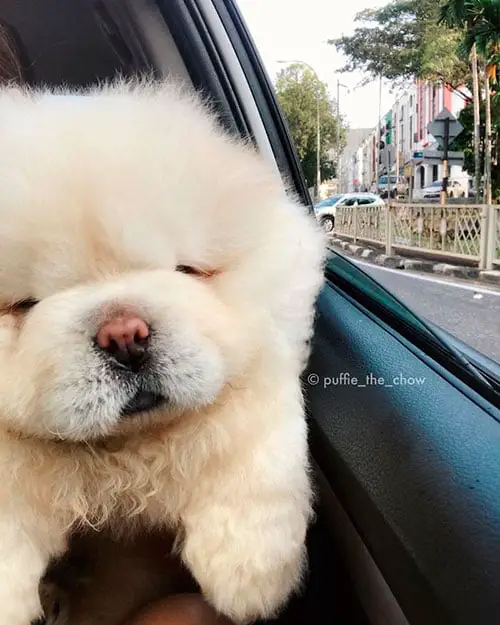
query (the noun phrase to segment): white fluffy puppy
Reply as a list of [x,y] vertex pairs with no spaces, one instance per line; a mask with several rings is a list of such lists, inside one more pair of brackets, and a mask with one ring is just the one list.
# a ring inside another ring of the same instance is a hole
[[3,89],[0,94],[0,625],[26,625],[40,613],[37,585],[50,557],[64,551],[68,531],[82,522],[130,533],[140,526],[163,526],[178,532],[181,557],[215,607],[238,622],[273,615],[299,584],[304,562],[304,539],[311,512],[305,421],[299,377],[306,358],[313,317],[313,304],[322,281],[323,235],[303,209],[285,196],[278,176],[253,149],[227,137],[202,102],[171,84],[144,81],[133,84],[123,82],[87,91],[84,97],[55,97],[49,92]]

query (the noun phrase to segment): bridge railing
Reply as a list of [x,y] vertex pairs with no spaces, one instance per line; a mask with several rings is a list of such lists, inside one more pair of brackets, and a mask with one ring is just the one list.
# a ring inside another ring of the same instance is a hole
[[417,252],[422,255],[470,260],[476,262],[481,269],[489,269],[500,264],[500,206],[477,205],[471,204],[442,206],[429,204],[410,204],[394,203],[379,207],[367,205],[341,206],[336,208],[334,233],[349,239],[385,247],[386,254],[390,255],[397,251]]

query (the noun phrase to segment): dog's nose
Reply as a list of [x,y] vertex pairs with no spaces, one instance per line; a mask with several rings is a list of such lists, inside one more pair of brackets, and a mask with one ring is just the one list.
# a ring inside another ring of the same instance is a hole
[[118,316],[107,322],[100,328],[96,336],[96,342],[99,347],[110,355],[118,362],[136,372],[144,363],[147,358],[147,352],[149,344],[150,334],[150,329],[144,320],[137,316],[127,315]]

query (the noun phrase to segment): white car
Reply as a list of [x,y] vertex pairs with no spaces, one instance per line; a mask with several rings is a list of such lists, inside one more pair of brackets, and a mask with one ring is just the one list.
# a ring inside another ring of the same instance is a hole
[[[442,181],[436,181],[421,189],[416,189],[413,195],[413,199],[417,200],[420,199],[439,199],[441,194],[442,185]],[[457,180],[449,180],[448,184],[447,193],[448,197],[453,198],[465,197],[465,190],[462,184]]]
[[332,233],[334,226],[337,207],[359,205],[385,206],[385,203],[379,195],[373,193],[363,192],[354,192],[333,196],[324,200],[315,206],[315,211],[316,217],[327,233]]
[[344,197],[345,194],[335,194],[321,201],[317,204],[314,207],[315,214],[320,224],[324,227],[327,232],[331,232],[333,230],[336,211],[336,206],[340,200]]

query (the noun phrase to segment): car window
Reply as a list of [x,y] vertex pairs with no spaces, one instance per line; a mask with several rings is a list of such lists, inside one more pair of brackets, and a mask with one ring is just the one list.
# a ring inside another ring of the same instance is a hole
[[339,194],[340,195],[335,195],[331,197],[325,199],[317,204],[317,208],[319,208],[331,206],[337,202],[342,196]]
[[[356,202],[352,196],[337,203],[334,230],[328,233],[331,248],[338,254],[349,256],[359,268],[405,304],[424,321],[447,333],[440,336],[444,342],[448,334],[495,361],[500,363],[500,177],[494,154],[500,142],[500,101],[497,83],[489,92],[492,158],[484,159],[488,144],[483,140],[487,114],[484,85],[479,88],[480,137],[475,142],[471,67],[457,51],[457,44],[473,41],[476,31],[467,33],[467,24],[440,22],[440,3],[425,2],[425,10],[419,11],[419,2],[360,0],[343,8],[340,20],[337,5],[327,0],[316,0],[309,12],[284,0],[237,0],[275,88],[276,96],[293,138],[310,194],[316,202],[325,190],[342,193],[375,192],[374,198],[360,197],[356,220],[347,209]],[[449,116],[452,132],[461,131],[449,141],[450,155],[446,207],[440,206],[443,175],[443,116]],[[401,38],[400,23],[423,36]],[[352,256],[344,242],[356,244],[357,253],[366,250],[362,258]],[[428,66],[431,59],[439,60],[439,68]],[[279,22],[280,29],[270,29],[268,25]],[[476,159],[481,168],[475,173]],[[491,73],[492,84],[497,78]]]

